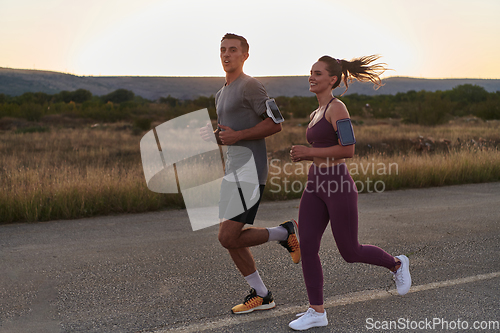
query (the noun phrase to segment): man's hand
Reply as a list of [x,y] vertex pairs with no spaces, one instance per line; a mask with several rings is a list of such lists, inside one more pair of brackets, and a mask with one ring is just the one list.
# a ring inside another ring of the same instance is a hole
[[241,140],[241,137],[238,131],[235,131],[229,127],[219,124],[219,127],[225,131],[223,131],[219,132],[219,137],[223,145],[232,145]]
[[211,124],[207,122],[207,125],[201,128],[200,127],[199,133],[203,140],[208,142],[209,141],[215,142],[214,141],[214,133]]

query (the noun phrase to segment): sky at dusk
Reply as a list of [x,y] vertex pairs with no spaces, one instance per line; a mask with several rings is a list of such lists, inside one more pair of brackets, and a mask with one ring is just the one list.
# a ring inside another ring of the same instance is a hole
[[373,1],[295,0],[208,1],[194,0],[85,0],[0,0],[0,67],[57,71],[79,75],[126,76],[224,76],[219,57],[220,39],[227,31],[245,36],[250,44],[250,56],[244,67],[246,74],[257,76],[308,75],[312,64],[320,57],[326,55],[348,60],[363,55],[380,54],[391,69],[384,76],[405,76],[427,78],[500,78],[500,65],[497,60],[500,53],[500,0],[466,0],[416,1],[388,0]]

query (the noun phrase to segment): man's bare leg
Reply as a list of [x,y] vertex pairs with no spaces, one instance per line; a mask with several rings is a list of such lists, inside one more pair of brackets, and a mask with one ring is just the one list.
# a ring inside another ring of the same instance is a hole
[[220,224],[219,233],[219,240],[223,246],[228,250],[235,264],[243,276],[248,276],[256,271],[255,261],[248,247],[259,245],[267,242],[269,238],[269,232],[264,228],[254,228],[254,227],[243,229],[245,225],[244,223],[228,220],[226,220]]
[[257,270],[254,259],[248,247],[244,248],[232,249],[227,249],[233,261],[240,272],[245,277],[253,273]]

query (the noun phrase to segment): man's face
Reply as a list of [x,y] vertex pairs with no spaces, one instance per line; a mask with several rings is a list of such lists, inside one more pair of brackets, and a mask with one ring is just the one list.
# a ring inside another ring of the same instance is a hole
[[245,62],[249,55],[247,52],[243,52],[241,42],[237,39],[226,39],[221,42],[220,51],[220,56],[223,68],[226,73],[234,72],[238,70],[242,70],[244,62]]

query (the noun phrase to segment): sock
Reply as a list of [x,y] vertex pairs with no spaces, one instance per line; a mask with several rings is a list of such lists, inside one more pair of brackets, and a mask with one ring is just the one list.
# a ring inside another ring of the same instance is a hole
[[257,270],[255,272],[245,277],[244,277],[247,282],[250,286],[252,288],[256,290],[257,295],[263,297],[267,296],[268,292],[268,290],[264,284]]
[[271,241],[283,241],[287,240],[288,236],[288,230],[285,228],[281,226],[276,226],[278,227],[268,228],[267,229],[269,233],[269,237],[268,242]]

